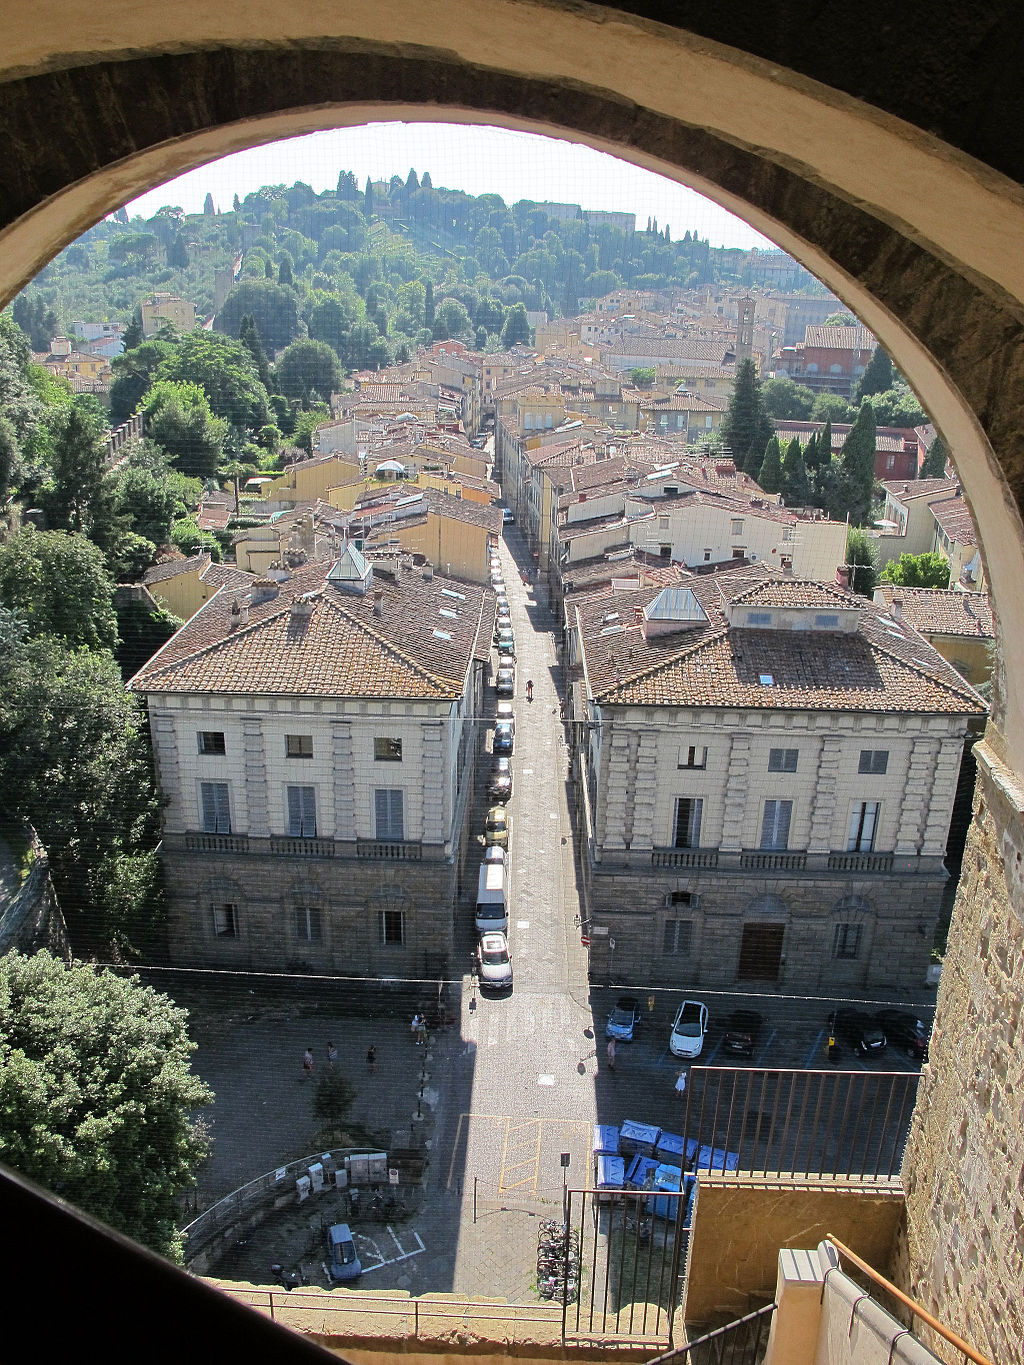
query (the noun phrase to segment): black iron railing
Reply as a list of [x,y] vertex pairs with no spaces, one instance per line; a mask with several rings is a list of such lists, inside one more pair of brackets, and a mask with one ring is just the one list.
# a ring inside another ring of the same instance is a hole
[[648,1365],[723,1365],[755,1365],[763,1359],[767,1346],[773,1318],[777,1305],[772,1303],[726,1325],[695,1338],[681,1347],[654,1358]]

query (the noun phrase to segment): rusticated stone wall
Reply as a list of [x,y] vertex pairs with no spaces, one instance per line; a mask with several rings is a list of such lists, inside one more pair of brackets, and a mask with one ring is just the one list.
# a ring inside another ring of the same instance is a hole
[[1024,995],[1024,791],[987,744],[979,744],[975,818],[968,839],[940,988],[929,1064],[924,1071],[903,1169],[908,1221],[900,1246],[898,1279],[921,1304],[1001,1365],[1022,1359],[1024,1323],[1024,1049],[1018,1032]]

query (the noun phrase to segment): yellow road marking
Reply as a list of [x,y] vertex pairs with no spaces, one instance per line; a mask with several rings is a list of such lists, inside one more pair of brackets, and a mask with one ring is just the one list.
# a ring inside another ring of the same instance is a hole
[[[527,1189],[536,1194],[539,1178],[541,1153],[545,1131],[570,1129],[590,1140],[591,1124],[578,1120],[542,1117],[520,1120],[510,1115],[484,1114],[464,1112],[459,1115],[446,1181],[446,1189],[452,1189],[456,1162],[465,1129],[467,1137],[475,1123],[503,1124],[504,1131],[498,1175],[498,1193]],[[589,1159],[589,1146],[584,1155],[584,1163]]]

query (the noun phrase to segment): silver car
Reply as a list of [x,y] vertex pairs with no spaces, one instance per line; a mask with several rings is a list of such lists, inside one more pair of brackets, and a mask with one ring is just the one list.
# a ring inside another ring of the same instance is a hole
[[513,983],[513,973],[511,957],[506,936],[503,932],[490,931],[482,935],[477,948],[477,955],[479,982],[481,990],[511,990]]

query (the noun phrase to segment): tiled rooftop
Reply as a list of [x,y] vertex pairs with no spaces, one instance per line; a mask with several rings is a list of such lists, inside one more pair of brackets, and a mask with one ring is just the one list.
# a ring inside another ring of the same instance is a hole
[[902,618],[922,633],[986,639],[994,638],[994,624],[988,594],[952,590],[907,588],[881,582],[875,592],[891,612],[894,599],[901,603]]
[[[571,619],[580,623],[591,695],[599,703],[666,706],[719,706],[779,710],[984,714],[984,704],[953,668],[908,625],[889,621],[883,609],[831,585],[813,585],[774,574],[756,565],[705,575],[677,575],[677,581],[688,586],[707,614],[708,623],[646,638],[633,619],[633,608],[647,608],[654,595],[650,589],[599,593],[576,602]],[[862,615],[857,633],[730,628],[725,617],[726,601],[735,599],[790,606],[842,605],[860,607]],[[618,612],[625,629],[603,634],[603,618],[610,605]]]
[[[371,588],[363,597],[326,583],[330,562],[318,562],[294,573],[271,600],[250,605],[248,624],[232,626],[232,602],[245,599],[228,589],[218,592],[130,682],[138,692],[396,698],[440,700],[461,695],[470,660],[490,644],[488,620],[493,617],[493,596],[482,587],[402,568],[396,578],[376,570]],[[292,617],[291,602],[308,595],[310,615]],[[441,608],[458,613],[454,618],[440,615]],[[373,610],[379,592],[380,617]]]
[[977,534],[969,508],[961,497],[956,497],[932,503],[930,509],[936,521],[943,531],[955,544],[963,546],[976,546],[978,542]]

